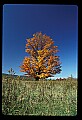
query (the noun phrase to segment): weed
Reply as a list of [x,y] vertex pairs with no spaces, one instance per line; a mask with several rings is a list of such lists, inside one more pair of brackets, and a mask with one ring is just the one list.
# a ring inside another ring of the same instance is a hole
[[14,78],[15,79],[7,78],[6,76],[6,81],[4,77],[3,76],[2,85],[2,113],[5,115],[32,115],[49,116],[75,116],[77,113],[77,80],[74,81],[74,80],[53,81],[26,81]]

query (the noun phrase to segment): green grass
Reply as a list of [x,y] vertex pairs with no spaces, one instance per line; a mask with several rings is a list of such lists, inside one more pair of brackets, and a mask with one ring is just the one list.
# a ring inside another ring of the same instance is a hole
[[32,115],[49,116],[76,116],[77,114],[77,80],[72,80],[54,81],[23,81],[18,78],[16,79],[6,78],[6,81],[4,77],[3,76],[2,85],[2,113],[5,115]]

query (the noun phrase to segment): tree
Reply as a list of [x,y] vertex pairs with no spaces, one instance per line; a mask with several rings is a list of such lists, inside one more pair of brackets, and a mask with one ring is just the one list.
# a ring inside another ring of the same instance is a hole
[[33,37],[32,38],[28,38],[27,41],[26,47],[26,51],[29,55],[29,57],[25,57],[23,61],[23,64],[20,66],[21,70],[19,71],[28,73],[25,75],[29,75],[33,77],[37,80],[40,80],[38,79],[42,78],[52,77],[53,74],[60,73],[61,69],[60,63],[61,64],[59,60],[59,56],[54,55],[59,51],[57,50],[58,46],[54,46],[54,41],[48,36],[44,34],[44,35],[40,32],[36,32],[38,33],[33,34]]
[[14,72],[14,71],[11,67],[9,71],[8,69],[8,71],[10,75],[13,75],[17,72]]

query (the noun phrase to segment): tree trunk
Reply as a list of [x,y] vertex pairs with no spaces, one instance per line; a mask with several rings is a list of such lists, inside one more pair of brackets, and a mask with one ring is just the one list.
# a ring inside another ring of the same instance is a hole
[[36,77],[35,80],[38,81],[39,81],[39,77]]

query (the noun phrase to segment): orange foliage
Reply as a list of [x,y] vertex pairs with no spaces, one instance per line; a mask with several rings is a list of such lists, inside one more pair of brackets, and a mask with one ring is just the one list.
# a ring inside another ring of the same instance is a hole
[[55,46],[54,47],[54,42],[50,37],[45,35],[44,33],[44,36],[41,32],[37,32],[39,33],[33,34],[33,38],[27,39],[26,50],[26,52],[31,56],[29,57],[25,57],[23,61],[23,64],[19,67],[21,68],[21,72],[25,72],[29,75],[33,76],[36,79],[42,78],[46,78],[52,76],[52,74],[60,73],[61,69],[59,68],[61,68],[60,64],[61,64],[59,61],[59,56],[55,56],[55,55],[58,51],[57,48],[59,47]]

